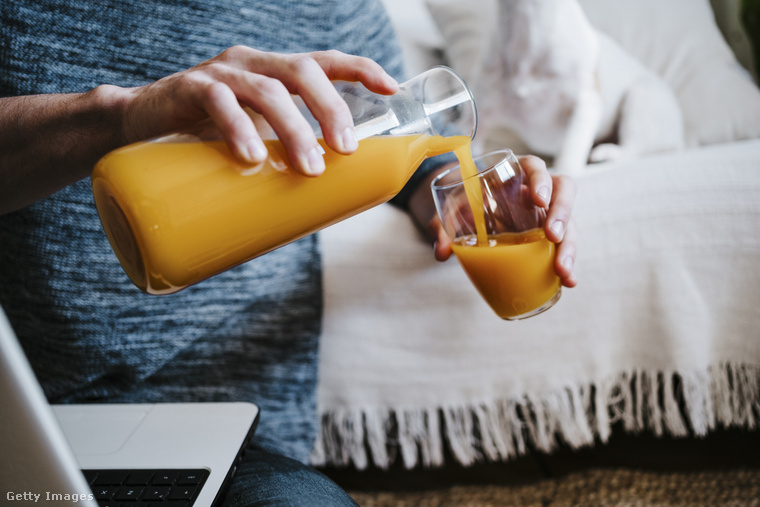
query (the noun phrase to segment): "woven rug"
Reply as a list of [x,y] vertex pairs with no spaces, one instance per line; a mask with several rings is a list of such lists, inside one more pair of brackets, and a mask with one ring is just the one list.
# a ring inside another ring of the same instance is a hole
[[514,486],[482,485],[460,485],[445,489],[405,492],[349,492],[361,507],[489,507],[494,506],[545,507],[583,506],[588,507],[642,507],[646,506],[669,507],[760,507],[760,469],[743,469],[730,471],[692,472],[657,472],[623,469],[590,469],[556,478],[543,480],[530,484]]

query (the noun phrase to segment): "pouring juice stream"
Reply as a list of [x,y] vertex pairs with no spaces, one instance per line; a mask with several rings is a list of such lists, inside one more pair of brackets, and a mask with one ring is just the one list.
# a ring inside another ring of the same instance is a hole
[[473,215],[473,219],[476,231],[477,242],[481,245],[488,245],[488,238],[483,211],[484,202],[479,183],[476,178],[473,177],[477,175],[477,168],[473,159],[471,149],[471,144],[469,142],[460,146],[456,146],[453,151],[459,162],[460,166],[460,170],[468,202]]

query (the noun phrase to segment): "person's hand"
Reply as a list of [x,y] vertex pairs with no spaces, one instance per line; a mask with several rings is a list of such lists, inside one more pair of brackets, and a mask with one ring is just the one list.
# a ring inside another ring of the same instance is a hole
[[241,106],[247,106],[264,117],[283,143],[296,170],[307,175],[319,175],[325,170],[325,164],[315,134],[291,98],[291,94],[300,96],[321,126],[326,144],[339,153],[350,154],[359,147],[353,132],[350,111],[333,86],[331,80],[359,81],[374,93],[391,94],[398,90],[398,83],[373,60],[333,51],[293,54],[268,53],[237,45],[192,68],[166,77],[148,85],[125,90],[122,135],[124,143],[130,143],[187,127],[211,117],[234,155],[245,163],[255,165],[266,160],[267,150],[251,119]]
[[[576,185],[573,179],[565,175],[550,175],[543,160],[534,156],[517,157],[528,180],[532,198],[535,204],[548,209],[545,230],[546,237],[558,245],[554,269],[565,287],[576,287],[577,281],[573,270],[576,254],[576,228],[572,213],[576,192]],[[431,217],[425,227],[433,243],[435,258],[440,261],[446,261],[452,254],[452,241],[446,233],[434,208],[429,184],[435,175],[431,175],[417,190],[410,203],[411,212],[418,221],[423,216]]]

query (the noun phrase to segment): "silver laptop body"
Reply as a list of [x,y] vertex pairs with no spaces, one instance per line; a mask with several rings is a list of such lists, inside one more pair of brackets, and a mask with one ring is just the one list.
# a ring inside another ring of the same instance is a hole
[[[0,496],[0,504],[7,505],[98,506],[98,499],[111,493],[128,494],[132,492],[115,485],[90,485],[81,470],[88,470],[90,475],[106,477],[106,470],[137,471],[201,470],[205,478],[201,488],[191,493],[192,507],[210,507],[220,503],[238,462],[254,431],[259,417],[259,407],[250,403],[196,403],[49,405],[28,361],[2,309],[0,309]],[[138,491],[164,492],[168,495],[180,494],[185,486],[147,487]]]

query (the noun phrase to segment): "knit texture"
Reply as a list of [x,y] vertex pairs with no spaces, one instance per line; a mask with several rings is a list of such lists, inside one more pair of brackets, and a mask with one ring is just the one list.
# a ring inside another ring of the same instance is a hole
[[[87,178],[22,210],[0,217],[0,302],[7,313],[49,399],[54,402],[156,402],[245,400],[257,403],[263,412],[256,438],[261,446],[307,462],[318,426],[315,398],[322,303],[320,255],[317,235],[312,235],[171,296],[143,295],[128,281],[102,231]],[[0,96],[86,91],[104,82],[126,87],[142,85],[215,56],[230,45],[242,44],[265,50],[289,52],[336,49],[373,58],[393,74],[400,75],[401,62],[389,23],[379,3],[371,0],[229,0],[111,0],[103,3],[80,0],[4,0],[0,6]]]

